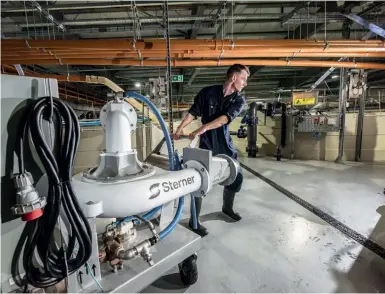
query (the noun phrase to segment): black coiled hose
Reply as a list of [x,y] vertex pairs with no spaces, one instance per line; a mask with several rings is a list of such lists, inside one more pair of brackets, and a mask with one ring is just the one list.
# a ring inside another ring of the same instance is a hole
[[[32,227],[32,231],[26,240],[23,256],[23,265],[28,283],[35,287],[43,288],[55,285],[84,265],[90,257],[92,251],[91,228],[77,200],[71,184],[72,169],[79,142],[80,134],[79,122],[75,113],[66,103],[56,98],[48,97],[43,97],[36,100],[29,110],[26,120],[22,122],[23,133],[20,142],[20,148],[19,164],[21,173],[25,172],[23,160],[24,160],[23,149],[24,141],[28,140],[28,133],[48,177],[48,188],[47,203],[41,217],[26,224]],[[63,221],[69,236],[65,238],[66,244],[54,239],[54,231],[59,222],[59,215],[64,216]],[[49,119],[54,129],[55,147],[53,151],[43,130],[43,119]]]

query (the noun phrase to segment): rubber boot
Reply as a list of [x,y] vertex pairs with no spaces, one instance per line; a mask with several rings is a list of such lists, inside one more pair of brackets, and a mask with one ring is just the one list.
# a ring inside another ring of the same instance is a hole
[[201,210],[202,204],[202,198],[194,197],[195,201],[196,214],[197,218],[197,229],[195,230],[193,229],[193,225],[192,208],[191,211],[191,215],[189,223],[189,227],[193,230],[192,231],[196,233],[202,237],[208,235],[208,230],[200,223],[199,218]]
[[223,195],[223,203],[222,212],[231,218],[235,221],[239,221],[242,219],[240,215],[236,212],[233,209],[234,200],[236,192],[228,189],[226,188],[224,188]]

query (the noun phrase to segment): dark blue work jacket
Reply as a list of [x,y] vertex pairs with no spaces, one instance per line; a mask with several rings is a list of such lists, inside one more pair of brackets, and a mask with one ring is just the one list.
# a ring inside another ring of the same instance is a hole
[[211,122],[222,115],[226,115],[228,119],[228,123],[216,129],[207,131],[200,136],[200,141],[199,148],[211,150],[214,156],[218,154],[225,154],[237,160],[237,151],[230,136],[229,125],[240,113],[246,104],[245,99],[237,92],[224,97],[223,90],[223,85],[216,85],[214,86],[206,87],[201,90],[194,99],[194,103],[190,108],[189,113],[197,117],[201,117],[201,121],[203,125]]

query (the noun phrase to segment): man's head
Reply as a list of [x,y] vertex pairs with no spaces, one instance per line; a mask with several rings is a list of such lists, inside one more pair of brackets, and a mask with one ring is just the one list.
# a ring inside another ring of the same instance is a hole
[[243,88],[247,86],[247,79],[250,74],[249,70],[246,66],[239,64],[234,64],[228,69],[227,74],[227,82],[231,82],[233,87],[235,91],[240,92]]

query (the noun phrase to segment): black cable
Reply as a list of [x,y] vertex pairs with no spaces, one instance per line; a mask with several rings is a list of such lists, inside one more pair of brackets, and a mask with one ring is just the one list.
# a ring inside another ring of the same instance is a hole
[[[75,113],[65,102],[48,96],[37,99],[29,110],[26,120],[22,122],[23,137],[20,141],[21,160],[24,161],[24,141],[28,142],[28,135],[30,135],[33,145],[47,174],[49,187],[46,204],[43,215],[39,218],[31,221],[32,230],[24,248],[23,263],[28,283],[37,288],[44,288],[55,285],[76,271],[86,263],[91,255],[92,249],[91,228],[77,200],[71,184],[72,170],[79,142],[80,134],[79,122]],[[59,248],[55,243],[54,232],[59,221],[59,214],[64,213],[67,220],[65,224],[68,235],[68,244]],[[55,141],[54,150],[50,149],[52,142],[47,142],[43,128],[43,121],[50,120],[50,126],[54,127]],[[20,172],[25,173],[24,163],[22,163]]]

